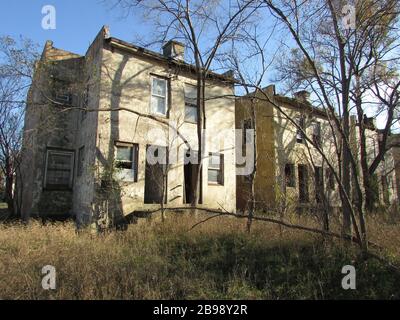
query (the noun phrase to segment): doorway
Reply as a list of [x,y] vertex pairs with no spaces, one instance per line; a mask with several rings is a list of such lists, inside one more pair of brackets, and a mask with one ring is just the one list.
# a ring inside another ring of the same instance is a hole
[[[200,166],[197,162],[198,151],[193,151],[187,150],[184,156],[184,204],[191,204],[195,196],[194,191],[195,189],[198,172]],[[200,180],[199,203],[202,203],[202,174]]]
[[[144,204],[160,204],[163,200],[163,194],[164,196],[164,202],[167,202],[167,180],[168,175],[167,154],[167,147],[157,146],[147,146],[146,155],[145,182],[145,189]],[[156,163],[154,163],[154,159],[158,159]],[[150,160],[149,157],[153,156],[154,158]],[[151,149],[149,152],[149,147]]]

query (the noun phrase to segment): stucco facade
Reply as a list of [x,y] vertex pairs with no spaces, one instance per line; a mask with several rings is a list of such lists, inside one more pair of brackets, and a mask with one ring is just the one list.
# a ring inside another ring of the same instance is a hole
[[[53,65],[51,72],[46,68],[37,69],[35,82],[30,91],[25,123],[23,180],[26,184],[23,200],[23,211],[35,215],[73,215],[84,224],[111,213],[122,218],[137,212],[150,211],[160,206],[151,194],[153,190],[159,191],[158,182],[159,178],[148,162],[147,151],[155,146],[161,147],[157,153],[167,149],[168,166],[166,170],[165,207],[176,207],[189,206],[186,195],[191,169],[186,166],[185,157],[188,149],[197,150],[197,124],[188,120],[188,108],[194,107],[187,104],[189,87],[196,84],[196,75],[193,67],[181,60],[155,53],[111,37],[107,28],[103,28],[89,48],[85,56],[70,54],[59,61],[50,56],[48,52],[65,52],[54,48],[48,41],[40,64],[44,66]],[[205,89],[207,126],[204,145],[206,158],[202,167],[201,205],[216,209],[236,211],[235,138],[235,106],[232,81],[226,76],[210,73]],[[42,96],[43,88],[47,91],[48,79],[56,77],[54,71],[67,62],[75,65],[66,72],[71,78],[65,79],[71,98],[68,104],[58,106]],[[60,168],[68,163],[67,153],[61,153],[64,149],[72,152],[73,163],[71,187],[58,190],[45,187],[50,183],[45,173],[52,170],[51,177],[59,174],[60,178],[55,177],[54,181],[66,181],[67,169],[62,174],[57,172],[57,160]],[[55,133],[53,123],[45,124],[42,118],[53,112],[55,123],[60,123],[60,129]],[[217,164],[209,164],[208,154],[221,161]],[[49,148],[61,150],[60,154],[48,152]],[[154,112],[154,108],[160,108],[166,112]],[[51,168],[52,160],[56,168]],[[46,203],[40,204],[45,197]]]
[[[255,112],[255,126],[257,153],[257,167],[254,184],[256,207],[260,210],[272,212],[277,211],[282,212],[290,208],[297,210],[316,208],[325,208],[332,209],[340,207],[339,189],[326,160],[336,169],[338,164],[335,144],[340,142],[335,140],[331,127],[325,113],[311,105],[308,101],[306,92],[301,92],[294,99],[275,94],[275,86],[270,86],[255,95],[245,96],[236,101],[236,129],[243,129],[246,122],[252,118],[252,105]],[[397,203],[397,186],[395,182],[394,160],[391,151],[387,155],[377,171],[380,180],[379,185],[379,198],[389,204]],[[251,184],[248,176],[237,176],[237,187],[238,210],[242,211],[249,207]],[[367,130],[367,147],[368,155],[371,159],[378,152],[379,142],[379,132],[375,127]],[[287,118],[301,122],[305,134],[311,139],[317,139],[326,159],[306,140],[295,124]],[[352,117],[352,146],[355,150],[354,154],[358,157],[359,142],[356,137],[357,124]],[[389,183],[386,189],[383,184],[386,178]],[[274,104],[280,106],[280,111]]]

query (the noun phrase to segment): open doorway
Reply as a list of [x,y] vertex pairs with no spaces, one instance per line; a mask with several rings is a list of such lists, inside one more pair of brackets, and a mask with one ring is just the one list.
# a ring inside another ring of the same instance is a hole
[[308,203],[309,201],[308,181],[308,169],[306,165],[298,165],[299,188],[299,202],[302,203]]
[[[184,156],[184,195],[184,204],[191,204],[195,196],[194,192],[198,171],[200,166],[197,164],[197,160],[198,152],[194,151],[187,150]],[[202,178],[200,178],[200,182],[199,203],[202,203]]]
[[[150,204],[161,203],[163,200],[163,194],[165,203],[167,200],[167,178],[168,174],[167,167],[167,147],[157,146],[147,146],[146,155],[145,182],[145,189],[144,204]],[[153,162],[157,160],[156,164]],[[152,156],[152,159],[148,158]],[[149,152],[149,147],[151,149]]]

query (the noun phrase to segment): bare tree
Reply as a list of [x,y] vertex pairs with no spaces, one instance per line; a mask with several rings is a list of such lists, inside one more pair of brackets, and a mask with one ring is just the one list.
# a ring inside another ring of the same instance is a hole
[[[269,13],[276,17],[288,30],[294,42],[294,46],[281,66],[281,80],[286,80],[292,89],[309,89],[313,94],[317,103],[327,114],[332,124],[332,134],[337,136],[338,169],[334,173],[339,182],[343,211],[343,233],[350,234],[352,226],[364,250],[367,250],[367,233],[365,219],[366,205],[365,197],[370,188],[369,184],[370,178],[378,166],[387,150],[387,137],[393,124],[393,112],[397,105],[398,89],[398,82],[391,83],[390,90],[385,86],[381,76],[375,72],[371,82],[363,80],[371,76],[371,70],[377,66],[398,60],[398,2],[390,0],[382,1],[358,1],[356,5],[343,1],[326,0],[322,1],[282,1],[264,0],[264,4]],[[364,125],[364,116],[369,107],[366,97],[373,90],[376,94],[379,89],[389,93],[380,104],[386,109],[387,119],[381,142],[383,146],[375,159],[369,164],[366,156],[367,148],[365,141],[366,129]],[[351,115],[354,109],[358,119],[359,130],[356,141],[361,141],[361,155],[362,175],[359,174],[359,163],[351,133]],[[356,198],[352,198],[352,186]]]
[[[19,166],[23,121],[26,95],[30,84],[35,60],[37,57],[36,46],[29,40],[22,38],[18,41],[6,36],[0,38],[0,167],[5,178],[5,199],[7,203],[10,214],[14,214],[15,208],[18,212],[19,204],[14,202],[18,200],[14,194],[14,188],[16,181],[16,176]],[[16,203],[17,207],[13,207]]]

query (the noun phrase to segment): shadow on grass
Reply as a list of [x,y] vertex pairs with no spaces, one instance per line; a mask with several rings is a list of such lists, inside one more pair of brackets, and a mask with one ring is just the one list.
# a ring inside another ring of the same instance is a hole
[[[229,299],[381,299],[400,299],[400,277],[375,260],[364,260],[351,250],[319,242],[287,243],[283,242],[263,243],[256,239],[250,239],[242,235],[225,235],[214,238],[206,238],[192,237],[188,235],[174,240],[165,241],[163,245],[165,255],[170,259],[169,263],[170,273],[182,275],[186,278],[195,279],[201,276],[214,283],[214,292],[210,293],[212,298]],[[357,272],[357,290],[343,290],[341,283],[344,276],[341,272],[344,265],[354,265]],[[182,297],[177,289],[177,299],[188,298],[188,292],[181,291]],[[182,272],[189,272],[184,276]]]

